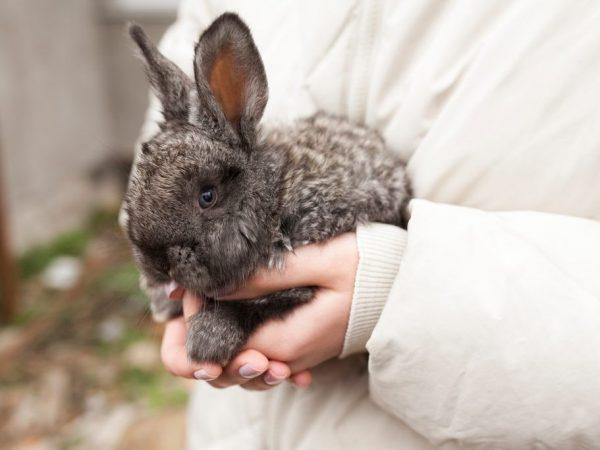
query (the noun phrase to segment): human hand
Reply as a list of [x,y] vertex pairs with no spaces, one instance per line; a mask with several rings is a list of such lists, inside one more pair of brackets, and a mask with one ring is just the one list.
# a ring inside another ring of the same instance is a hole
[[[163,339],[162,358],[165,365],[171,372],[177,375],[202,379],[217,387],[240,385],[246,389],[263,390],[278,384],[288,378],[297,386],[308,386],[312,380],[309,369],[341,353],[351,307],[358,257],[355,234],[348,233],[321,244],[315,244],[299,248],[287,256],[283,270],[261,270],[240,290],[219,300],[224,301],[248,299],[294,287],[313,286],[317,288],[315,299],[297,308],[283,320],[275,320],[265,323],[252,335],[242,351],[224,368],[212,363],[190,363],[185,351],[186,319],[201,308],[201,300],[188,293],[183,294],[184,317],[172,320],[167,325]],[[182,290],[175,297],[182,295]]]

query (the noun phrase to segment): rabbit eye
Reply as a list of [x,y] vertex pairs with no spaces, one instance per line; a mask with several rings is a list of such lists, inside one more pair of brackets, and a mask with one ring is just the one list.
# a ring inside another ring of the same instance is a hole
[[200,193],[199,200],[199,206],[204,209],[211,207],[215,202],[217,197],[216,190],[214,186],[207,186],[202,188]]

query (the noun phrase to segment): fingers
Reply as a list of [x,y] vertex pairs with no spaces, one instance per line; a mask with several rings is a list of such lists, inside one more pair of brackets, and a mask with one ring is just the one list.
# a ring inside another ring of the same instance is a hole
[[[161,356],[163,363],[172,374],[183,377],[208,381],[212,386],[222,388],[234,385],[241,385],[252,390],[266,390],[279,384],[291,376],[291,370],[287,364],[276,361],[270,361],[261,353],[252,349],[243,350],[224,370],[217,363],[194,363],[188,358],[185,345],[187,333],[186,321],[201,309],[201,299],[185,291],[183,295],[183,303],[184,317],[171,320],[166,325],[161,347]],[[308,382],[306,372],[295,375],[293,382],[297,385],[310,385],[310,374],[308,374]]]
[[184,318],[178,318],[169,321],[166,325],[161,347],[161,358],[166,368],[173,374],[177,376],[207,380],[215,379],[221,375],[222,369],[219,365],[211,363],[192,363],[188,358],[185,346],[187,331],[186,323]]
[[189,291],[185,291],[183,295],[183,303],[182,301],[184,318],[187,320],[193,315],[197,313],[201,309],[202,303],[202,299],[199,297],[197,297]]
[[[218,300],[236,300],[254,298],[275,292],[296,287],[315,286],[330,287],[339,281],[336,276],[355,272],[358,258],[357,254],[356,238],[354,233],[347,233],[320,244],[313,244],[297,248],[286,256],[283,269],[261,269],[244,286],[234,293],[223,296]],[[346,265],[353,264],[352,270],[340,270],[340,265]]]
[[242,385],[266,372],[269,366],[269,361],[263,354],[255,350],[249,349],[241,352],[226,366],[221,376],[209,383],[213,386],[220,388],[228,387],[234,385]]
[[312,382],[312,375],[309,370],[305,370],[296,374],[292,374],[289,366],[284,363],[276,361],[269,362],[267,358],[259,352],[252,350],[245,350],[236,357],[226,368],[221,376],[214,380],[209,382],[213,387],[222,388],[238,385],[247,390],[260,391],[264,391],[273,388],[287,380],[299,388],[307,388]]
[[270,293],[296,287],[323,285],[326,280],[332,262],[328,256],[327,245],[319,244],[314,244],[298,248],[286,256],[283,269],[261,269],[240,289],[234,293],[220,297],[219,300],[234,300],[254,298]]
[[[166,325],[161,347],[161,358],[166,368],[174,375],[207,381],[215,387],[221,388],[236,385],[251,384],[246,388],[254,390],[266,390],[279,384],[290,377],[291,371],[288,365],[275,361],[270,361],[261,353],[252,349],[244,350],[224,369],[215,363],[194,363],[188,358],[185,345],[187,333],[186,321],[201,309],[201,299],[185,291],[183,298],[184,317],[171,320]],[[305,381],[306,375],[301,373],[294,377],[296,385],[309,384]]]
[[292,375],[290,379],[291,382],[298,387],[303,388],[305,388],[309,386],[312,382],[312,374],[309,370],[305,370],[303,371]]
[[[208,381],[212,385],[220,388],[235,385],[240,385],[247,390],[266,390],[278,385],[288,379],[297,387],[308,387],[313,379],[309,370],[303,370],[292,375],[290,365],[277,361],[269,361],[265,355],[255,350],[249,349],[243,351],[223,369],[218,364],[204,363],[194,363],[189,360],[185,347],[187,330],[186,323],[189,318],[200,311],[202,306],[202,299],[189,292],[171,288],[172,298],[182,297],[184,317],[170,321],[166,326],[161,349],[161,357],[168,370],[175,375]],[[308,286],[323,286],[335,271],[335,266],[339,266],[339,251],[336,258],[327,255],[324,246],[313,245],[299,248],[295,253],[288,256],[283,270],[261,271],[241,290],[223,299],[251,298],[293,287]],[[353,241],[347,247],[352,251],[356,251],[355,237],[352,233],[335,239]],[[295,364],[296,370],[301,369],[302,365]]]
[[270,361],[267,371],[263,376],[255,378],[242,385],[241,387],[248,390],[262,391],[267,390],[280,384],[291,376],[291,370],[287,364],[277,361]]
[[182,291],[183,301],[183,310],[184,316],[170,321],[166,325],[161,346],[161,359],[166,368],[174,375],[189,378],[193,378],[203,380],[212,380],[220,376],[222,372],[222,368],[218,364],[210,363],[193,363],[188,357],[186,348],[187,328],[186,321],[200,310],[202,300],[187,292]]

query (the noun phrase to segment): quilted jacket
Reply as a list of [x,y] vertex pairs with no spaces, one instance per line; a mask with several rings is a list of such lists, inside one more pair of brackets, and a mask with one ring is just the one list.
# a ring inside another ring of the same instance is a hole
[[[600,223],[600,107],[600,1],[502,0],[440,2],[436,0],[262,0],[183,0],[177,20],[161,40],[162,51],[190,74],[194,43],[203,29],[222,11],[237,11],[250,26],[266,66],[270,94],[264,122],[287,121],[323,109],[379,129],[392,149],[406,158],[417,199],[412,202],[408,231],[376,223],[357,231],[360,261],[346,340],[341,358],[316,368],[314,386],[304,391],[285,384],[267,393],[250,393],[237,388],[217,391],[199,382],[190,406],[188,433],[189,449],[577,449],[600,448]],[[141,137],[154,133],[160,113],[154,98]]]

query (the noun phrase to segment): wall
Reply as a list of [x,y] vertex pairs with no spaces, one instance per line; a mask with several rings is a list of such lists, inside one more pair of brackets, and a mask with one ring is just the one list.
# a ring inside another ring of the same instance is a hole
[[142,13],[135,17],[136,9],[122,10],[112,0],[105,9],[102,2],[91,0],[1,0],[0,5],[0,142],[2,146],[4,189],[7,196],[9,220],[14,246],[20,250],[50,239],[57,234],[79,224],[97,201],[97,186],[90,181],[90,173],[108,158],[129,156],[147,104],[147,86],[139,62],[132,55],[132,46],[125,33],[125,21],[131,16],[147,28],[152,37],[159,37],[173,17],[163,9],[155,14]]

